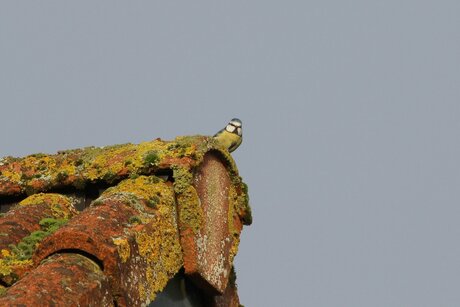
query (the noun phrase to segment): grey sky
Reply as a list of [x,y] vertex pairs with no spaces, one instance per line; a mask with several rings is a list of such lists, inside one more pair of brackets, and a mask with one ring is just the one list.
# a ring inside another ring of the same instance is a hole
[[254,223],[245,229],[236,261],[240,300],[247,306],[460,306],[460,188],[460,32],[460,1],[148,1],[81,1],[1,1],[0,6],[0,156],[17,156],[94,145],[98,146],[163,138],[167,139],[186,134],[213,134],[233,117],[242,118],[244,126],[244,143],[233,155],[244,179],[249,184]]

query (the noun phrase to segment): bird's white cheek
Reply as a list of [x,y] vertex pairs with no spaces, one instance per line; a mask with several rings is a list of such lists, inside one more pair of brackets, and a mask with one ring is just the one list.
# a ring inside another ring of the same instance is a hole
[[233,133],[235,131],[235,127],[231,125],[227,125],[226,128],[227,131],[231,133]]
[[242,134],[242,129],[241,128],[237,128],[237,133],[240,137]]

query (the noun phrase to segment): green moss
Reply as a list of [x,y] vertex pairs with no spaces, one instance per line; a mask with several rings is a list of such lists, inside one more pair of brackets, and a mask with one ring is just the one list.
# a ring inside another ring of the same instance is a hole
[[30,157],[38,158],[42,158],[47,156],[47,154],[43,153],[34,153],[36,154],[31,154]]
[[60,183],[61,182],[65,181],[68,177],[69,176],[67,172],[66,171],[62,171],[58,173],[56,177],[56,181],[57,179]]
[[91,204],[91,206],[99,206],[103,204],[104,203],[103,199],[97,198],[99,199],[94,200]]
[[159,197],[157,196],[153,196],[147,201],[147,205],[152,208],[155,208],[156,206],[160,201]]
[[20,179],[22,181],[28,181],[33,178],[32,176],[24,173],[22,173]]
[[245,195],[248,195],[248,185],[246,183],[242,182],[242,190]]
[[242,205],[247,211],[248,209],[248,215],[252,221],[251,209],[249,205],[249,198],[248,185],[245,183],[241,181],[242,185],[242,192],[243,190],[242,197]]
[[4,296],[6,294],[7,290],[7,288],[1,285],[0,286],[0,297]]
[[148,166],[156,166],[160,160],[159,154],[158,151],[148,151],[144,159],[145,165]]
[[9,247],[12,254],[4,259],[17,260],[27,260],[31,258],[36,247],[43,239],[49,235],[54,232],[67,222],[67,219],[43,218],[39,223],[42,230],[34,231],[29,235],[25,237],[16,245],[10,244]]
[[33,247],[23,242],[21,242],[17,244],[19,245],[12,245],[14,244],[9,245],[9,247],[14,255],[14,258],[20,260],[26,260],[31,258],[33,253]]
[[27,195],[29,196],[34,194],[37,193],[37,192],[34,187],[28,185],[28,186],[25,187],[24,190],[26,194]]
[[155,184],[161,182],[162,182],[164,181],[160,178],[156,176],[149,176],[149,179],[151,183]]
[[188,150],[193,149],[194,146],[196,146],[196,140],[197,136],[184,136],[180,137],[176,137],[175,142],[168,145],[167,149],[173,151],[178,152],[182,155],[185,155]]
[[46,193],[35,194],[21,201],[17,206],[32,206],[40,204],[47,204],[51,210],[50,216],[39,220],[40,230],[35,231],[24,237],[16,245],[12,244],[1,250],[0,263],[0,274],[4,283],[11,284],[17,280],[16,270],[24,271],[24,267],[33,265],[31,259],[39,243],[46,237],[53,233],[68,221],[73,215],[78,214],[72,206],[70,199],[59,194]]
[[135,179],[139,177],[140,175],[136,173],[131,173],[133,174],[130,174],[129,178],[131,179]]
[[232,183],[239,191],[236,196],[235,202],[234,206],[237,213],[242,220],[244,225],[252,225],[252,215],[251,208],[249,204],[249,197],[248,188],[247,184],[243,182],[241,176],[233,175],[232,178]]
[[9,247],[13,255],[13,259],[23,260],[27,260],[31,258],[33,254],[36,245],[45,237],[50,233],[43,231],[33,231],[30,235],[25,237],[16,245],[10,244]]
[[79,158],[75,160],[74,165],[78,167],[84,164],[84,160],[80,158]]
[[114,173],[110,171],[109,171],[105,173],[102,178],[105,182],[110,183],[112,183],[116,181],[117,177],[118,176]]
[[39,225],[49,234],[54,232],[65,224],[67,223],[67,219],[44,218],[43,218],[44,219],[40,220]]
[[39,242],[50,233],[40,230],[32,232],[29,236],[23,238],[22,242],[20,243],[24,243],[28,245],[32,245],[33,246],[34,244]]
[[131,216],[128,221],[130,225],[131,224],[142,224],[142,220],[141,217],[137,216]]

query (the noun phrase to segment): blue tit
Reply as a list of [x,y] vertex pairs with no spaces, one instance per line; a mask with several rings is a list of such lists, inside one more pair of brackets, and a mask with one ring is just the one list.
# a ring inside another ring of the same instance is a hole
[[218,132],[214,135],[214,139],[218,141],[223,147],[227,148],[230,153],[237,149],[242,142],[242,123],[240,119],[234,118],[228,123],[226,127]]

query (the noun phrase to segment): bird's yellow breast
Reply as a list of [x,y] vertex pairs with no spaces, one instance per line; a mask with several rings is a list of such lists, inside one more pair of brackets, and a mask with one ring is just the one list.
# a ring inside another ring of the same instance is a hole
[[237,148],[241,143],[243,138],[233,133],[228,132],[224,130],[224,131],[216,136],[216,138],[222,146],[228,148],[230,152]]

